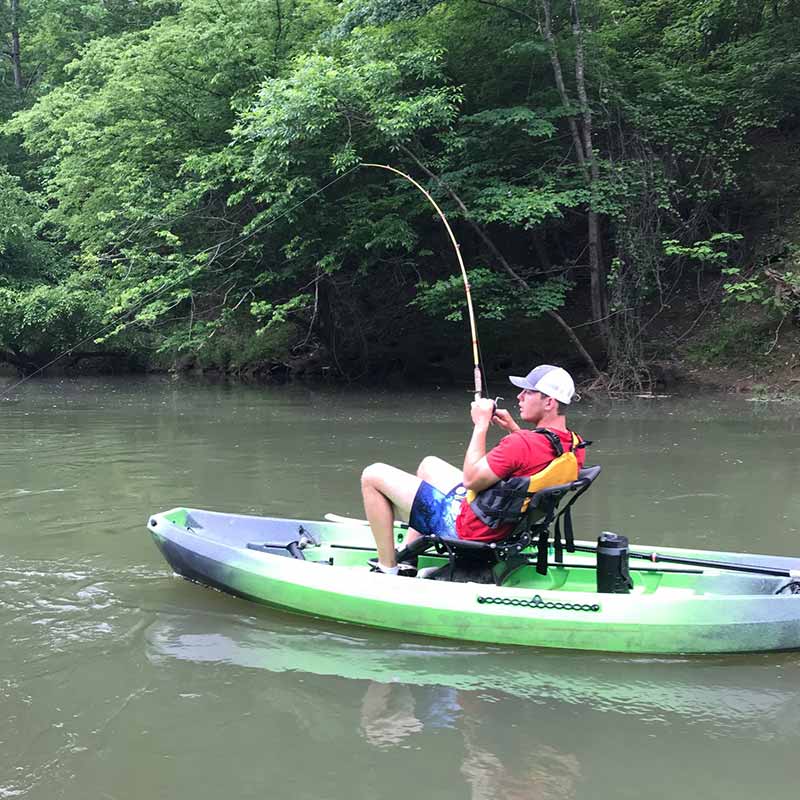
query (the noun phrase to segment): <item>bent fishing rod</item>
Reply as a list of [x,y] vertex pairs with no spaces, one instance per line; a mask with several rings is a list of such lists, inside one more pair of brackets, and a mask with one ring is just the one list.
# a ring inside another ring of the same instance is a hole
[[476,324],[471,295],[471,290],[468,277],[457,240],[445,215],[428,191],[409,175],[391,166],[379,164],[362,162],[360,166],[387,170],[405,179],[417,188],[426,198],[434,208],[444,225],[454,248],[460,268],[465,290],[470,327],[473,360],[474,394],[474,400],[478,401],[483,395],[483,381],[479,353],[479,347]]

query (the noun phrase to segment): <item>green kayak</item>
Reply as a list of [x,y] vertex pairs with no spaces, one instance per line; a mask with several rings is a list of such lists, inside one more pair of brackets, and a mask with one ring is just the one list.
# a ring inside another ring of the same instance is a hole
[[[358,520],[333,522],[249,516],[178,507],[151,517],[147,526],[162,553],[177,575],[243,598],[301,614],[372,627],[475,642],[635,653],[716,653],[800,649],[800,559],[760,555],[638,546],[630,554],[630,582],[621,593],[598,591],[598,557],[593,542],[577,542],[575,552],[559,553],[550,548],[544,575],[533,542],[516,555],[513,570],[448,573],[449,553],[432,548],[417,557],[421,577],[390,576],[371,572],[368,562],[376,553],[369,529]],[[405,531],[396,527],[397,547],[403,548]]]

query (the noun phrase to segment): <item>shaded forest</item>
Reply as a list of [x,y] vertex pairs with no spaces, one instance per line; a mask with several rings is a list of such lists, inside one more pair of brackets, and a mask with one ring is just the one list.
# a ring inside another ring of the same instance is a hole
[[534,361],[554,361],[611,390],[645,389],[688,365],[795,365],[800,296],[800,0],[27,0],[0,0],[3,56],[0,73],[0,360],[27,374],[58,357],[67,368],[212,370],[258,377],[325,376],[346,381],[404,379],[468,384],[471,378],[463,283],[448,235],[425,198],[404,180],[363,163],[390,164],[423,184],[450,219],[467,266],[488,373],[527,368]]

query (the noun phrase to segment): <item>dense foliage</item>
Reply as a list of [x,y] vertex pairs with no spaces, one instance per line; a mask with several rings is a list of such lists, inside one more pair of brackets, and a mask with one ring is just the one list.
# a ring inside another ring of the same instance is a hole
[[0,352],[23,370],[72,348],[137,355],[143,362],[257,370],[332,371],[347,378],[429,367],[441,375],[440,355],[463,338],[463,288],[447,235],[424,196],[400,177],[362,163],[390,164],[425,184],[453,224],[469,269],[481,325],[498,353],[518,352],[527,336],[544,336],[537,355],[570,362],[616,385],[642,386],[651,363],[670,354],[686,335],[665,324],[676,307],[753,307],[774,326],[800,308],[800,171],[794,159],[800,139],[800,0],[349,0],[147,0],[1,0],[4,49],[0,86]]

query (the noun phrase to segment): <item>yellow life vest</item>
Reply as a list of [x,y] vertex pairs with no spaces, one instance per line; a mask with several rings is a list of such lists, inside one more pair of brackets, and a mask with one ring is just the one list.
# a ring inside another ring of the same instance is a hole
[[467,501],[478,519],[490,528],[496,528],[503,524],[518,522],[527,511],[532,497],[536,492],[546,488],[570,483],[578,478],[579,468],[575,452],[588,444],[575,433],[571,431],[572,443],[570,449],[565,452],[560,439],[556,434],[545,428],[536,428],[532,432],[545,436],[553,448],[556,457],[545,467],[531,476],[515,477],[501,480],[479,493],[469,490],[467,494]]

